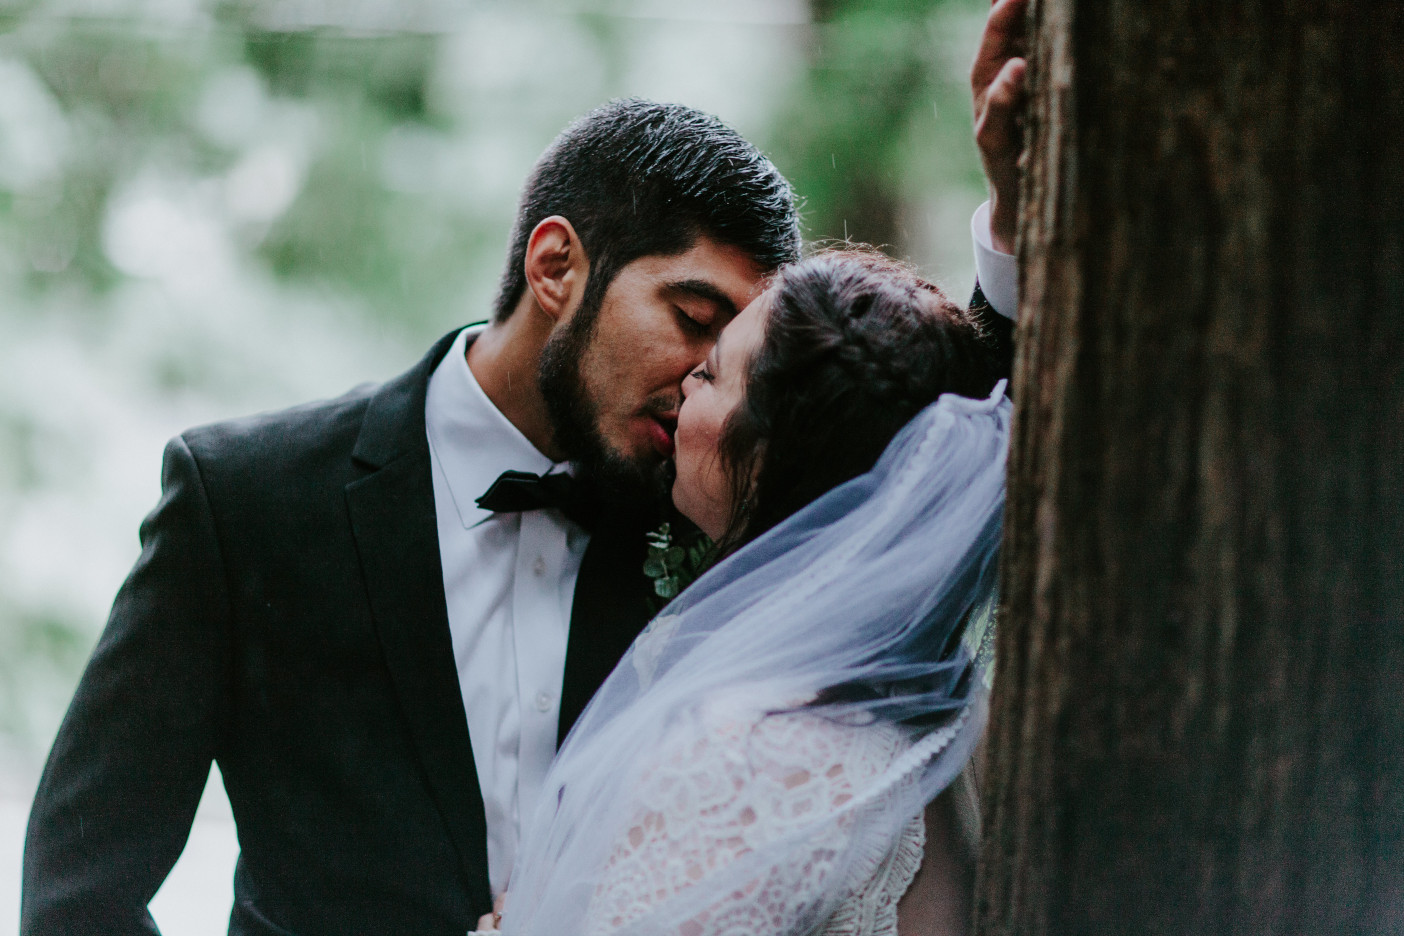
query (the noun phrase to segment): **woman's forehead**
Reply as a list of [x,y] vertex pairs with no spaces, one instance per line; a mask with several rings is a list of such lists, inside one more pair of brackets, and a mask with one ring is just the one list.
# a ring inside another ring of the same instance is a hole
[[768,290],[759,295],[729,323],[719,336],[715,352],[719,361],[728,361],[747,358],[759,347],[763,338],[772,292]]

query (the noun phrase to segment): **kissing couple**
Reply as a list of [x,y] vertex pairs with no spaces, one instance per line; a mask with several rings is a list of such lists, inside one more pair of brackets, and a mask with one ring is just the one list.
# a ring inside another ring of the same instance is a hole
[[[491,323],[448,334],[403,376],[325,402],[189,430],[167,445],[161,499],[141,528],[143,552],[118,597],[51,751],[31,813],[24,858],[22,933],[153,934],[148,904],[183,849],[212,761],[219,765],[241,842],[229,932],[242,936],[372,933],[459,936],[473,927],[523,934],[960,933],[968,926],[975,813],[970,758],[984,725],[1010,406],[1005,394],[1015,296],[1008,246],[1017,194],[1020,0],[1001,0],[993,8],[973,74],[979,143],[994,192],[974,222],[983,291],[964,309],[906,267],[872,252],[826,251],[803,259],[791,187],[762,154],[718,120],[683,106],[619,100],[581,118],[552,142],[526,182]],[[701,576],[660,610],[693,571]]]

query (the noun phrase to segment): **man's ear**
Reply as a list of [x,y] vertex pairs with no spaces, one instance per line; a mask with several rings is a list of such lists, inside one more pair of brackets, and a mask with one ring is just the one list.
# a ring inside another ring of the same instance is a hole
[[572,225],[563,216],[551,216],[538,223],[531,233],[524,260],[524,271],[527,285],[540,308],[552,319],[560,321],[572,314],[582,298],[589,267],[582,245]]

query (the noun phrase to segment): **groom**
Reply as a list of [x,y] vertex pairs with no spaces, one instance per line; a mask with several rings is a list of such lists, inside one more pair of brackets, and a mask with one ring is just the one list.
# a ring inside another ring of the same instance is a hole
[[681,381],[771,270],[799,254],[797,219],[789,185],[760,153],[716,119],[683,107],[622,100],[591,113],[563,132],[541,158],[525,186],[491,325],[452,332],[403,376],[329,401],[184,432],[166,447],[161,500],[141,528],[143,553],[121,591],[54,744],[31,813],[24,860],[23,934],[152,934],[147,905],[183,849],[212,761],[219,763],[241,842],[231,934],[463,934],[506,887],[520,829],[534,808],[555,747],[650,614],[644,533],[659,521],[658,470],[671,451]]
[[[492,325],[450,333],[405,375],[325,403],[185,432],[167,446],[161,500],[142,528],[143,553],[123,589],[54,744],[31,814],[24,866],[22,933],[154,933],[146,906],[181,852],[212,761],[218,761],[238,824],[240,846],[231,934],[350,933],[462,934],[505,888],[520,828],[535,804],[553,750],[649,615],[643,532],[655,522],[656,470],[669,452],[680,382],[770,270],[798,254],[798,234],[790,188],[766,159],[726,127],[690,109],[631,101],[605,106],[566,130],[543,155],[524,190]],[[1018,281],[1010,251],[1017,192],[1020,0],[997,0],[973,74],[979,142],[994,195],[976,217],[977,265],[990,305],[976,292],[975,311],[1006,355]]]

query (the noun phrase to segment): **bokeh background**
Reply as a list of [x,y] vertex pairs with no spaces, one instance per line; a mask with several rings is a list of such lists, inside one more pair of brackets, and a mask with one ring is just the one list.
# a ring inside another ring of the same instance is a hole
[[[989,0],[35,0],[0,0],[0,936],[16,931],[23,826],[42,760],[116,589],[139,551],[137,524],[158,498],[162,443],[188,425],[326,396],[400,372],[451,327],[487,317],[520,185],[535,157],[571,118],[613,97],[635,95],[690,104],[720,115],[768,153],[800,193],[808,239],[866,241],[912,261],[962,299],[974,284],[968,221],[984,190],[971,137],[966,73]],[[223,932],[237,845],[216,775],[182,863],[153,906],[167,934]]]

